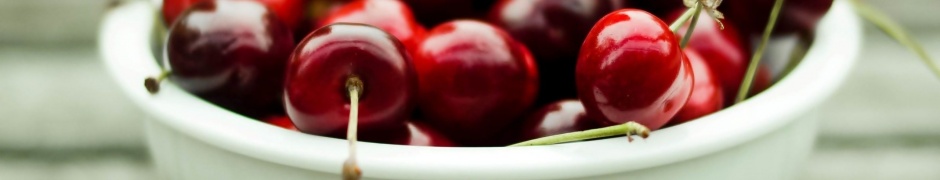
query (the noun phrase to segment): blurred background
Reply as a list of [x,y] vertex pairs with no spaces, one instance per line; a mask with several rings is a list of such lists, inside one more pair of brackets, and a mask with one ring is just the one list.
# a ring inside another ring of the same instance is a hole
[[[96,42],[100,21],[110,0],[5,0],[0,5],[0,179],[156,179],[142,132],[143,112],[126,98],[106,73],[99,56]],[[816,149],[798,178],[804,179],[940,179],[940,83],[940,79],[934,77],[915,55],[882,34],[871,25],[866,25],[865,43],[853,72],[842,88],[824,105]],[[940,5],[938,0],[866,0],[905,25],[935,58],[940,58],[940,19],[933,15]]]

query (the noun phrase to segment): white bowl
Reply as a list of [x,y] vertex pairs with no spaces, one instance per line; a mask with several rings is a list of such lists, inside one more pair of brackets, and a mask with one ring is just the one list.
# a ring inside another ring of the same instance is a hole
[[[802,63],[790,74],[762,93],[742,103],[692,122],[652,132],[650,138],[629,143],[623,137],[557,145],[531,147],[451,148],[407,146],[370,143],[360,143],[358,159],[367,179],[675,179],[791,179],[800,170],[800,166],[811,151],[816,131],[816,107],[839,87],[852,67],[860,46],[861,30],[859,21],[846,1],[836,1],[831,10],[820,23],[815,41]],[[161,93],[149,95],[142,84],[143,78],[158,74],[159,70],[149,47],[151,30],[156,9],[151,3],[136,1],[113,10],[105,17],[100,36],[100,51],[111,74],[127,95],[149,114],[145,128],[150,149],[160,173],[168,179],[338,179],[341,165],[347,154],[346,140],[309,135],[286,130],[235,114],[208,103],[180,89],[172,83],[164,83]]]

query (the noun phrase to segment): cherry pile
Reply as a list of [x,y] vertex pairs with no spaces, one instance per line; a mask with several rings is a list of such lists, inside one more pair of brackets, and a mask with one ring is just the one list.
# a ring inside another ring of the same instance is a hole
[[[430,146],[503,146],[531,139],[634,122],[653,130],[688,122],[732,105],[745,77],[752,51],[751,39],[762,33],[774,0],[728,1],[717,8],[727,16],[719,22],[704,10],[690,31],[687,23],[675,33],[669,28],[688,8],[679,0],[450,0],[165,0],[162,13],[169,32],[166,44],[165,74],[146,82],[150,91],[156,93],[156,85],[164,78],[202,99],[239,114],[303,133],[346,139],[352,114],[357,119],[358,139],[370,142]],[[775,35],[809,34],[832,0],[788,0],[780,14]],[[766,67],[761,67],[753,83],[752,94],[766,89],[772,81]],[[686,33],[692,33],[685,48],[679,45]]]

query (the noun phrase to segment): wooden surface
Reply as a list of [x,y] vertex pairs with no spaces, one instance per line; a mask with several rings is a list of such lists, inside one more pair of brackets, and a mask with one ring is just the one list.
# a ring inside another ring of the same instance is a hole
[[[125,98],[107,75],[99,61],[94,40],[98,15],[105,1],[55,1],[61,5],[84,10],[86,14],[66,15],[60,14],[42,15],[56,10],[42,5],[53,0],[1,2],[0,5],[0,46],[0,152],[0,179],[156,179],[141,131],[142,111]],[[869,27],[860,59],[848,81],[823,107],[816,150],[808,161],[800,179],[940,179],[940,114],[940,78],[934,77],[914,55]],[[887,9],[917,31],[915,35],[935,57],[940,58],[940,20],[934,17],[919,16],[932,8],[934,12],[940,5],[940,0],[912,0],[907,3],[890,3],[895,1],[878,0],[873,2]],[[18,20],[17,26],[9,26],[6,22]]]

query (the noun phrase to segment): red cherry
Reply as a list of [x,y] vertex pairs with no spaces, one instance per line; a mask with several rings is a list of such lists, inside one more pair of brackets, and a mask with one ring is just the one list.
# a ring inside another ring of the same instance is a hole
[[[821,17],[828,11],[834,0],[788,0],[783,3],[773,34],[786,34],[794,32],[805,32],[813,30]],[[775,0],[740,0],[738,1],[727,1],[720,6],[720,10],[722,10],[728,18],[740,27],[744,33],[753,34],[760,34],[764,31],[773,7]]]
[[623,6],[621,0],[502,0],[497,3],[490,15],[490,21],[496,25],[504,28],[514,37],[531,49],[538,62],[538,66],[542,76],[540,84],[539,101],[543,103],[547,103],[566,98],[576,98],[576,92],[574,77],[574,73],[578,52],[582,43],[595,22],[608,13]]
[[408,130],[407,136],[401,136],[403,137],[393,141],[393,144],[409,145],[418,146],[427,146],[448,147],[452,147],[457,145],[448,138],[442,134],[436,131],[430,127],[422,123],[411,121],[406,122]]
[[198,2],[204,0],[164,0],[162,6],[162,12],[164,23],[167,25],[172,25],[176,21],[177,17],[185,11],[190,6]]
[[722,87],[718,78],[707,63],[707,60],[693,49],[687,48],[683,50],[691,66],[694,76],[693,90],[688,100],[681,110],[670,120],[667,126],[684,123],[721,110],[724,106]]
[[380,29],[370,26],[358,24],[336,23],[316,30],[301,42],[293,53],[287,68],[285,92],[285,106],[289,115],[299,130],[306,133],[336,137],[345,137],[350,109],[350,101],[346,87],[347,82],[358,77],[363,85],[359,103],[359,137],[364,141],[382,142],[389,138],[389,132],[402,131],[405,126],[404,122],[413,108],[416,89],[416,79],[412,62],[405,49],[399,41]]
[[580,101],[576,100],[563,100],[552,103],[546,105],[526,118],[521,127],[521,133],[516,132],[519,134],[514,143],[554,135],[572,132],[588,130],[601,127],[588,118],[584,107]]
[[682,56],[677,39],[664,22],[647,12],[636,9],[623,9],[611,13],[602,18],[593,28],[582,46],[576,70],[576,78],[579,95],[589,116],[605,126],[614,125],[634,121],[653,130],[660,128],[680,110],[689,97],[692,88],[693,76],[690,65]]
[[[723,23],[724,29],[715,21],[703,12],[698,20],[694,31],[687,45],[687,49],[694,49],[715,73],[716,81],[721,82],[724,98],[724,102],[730,102],[725,105],[731,105],[738,92],[740,86],[746,72],[747,67],[751,58],[748,53],[747,44],[739,39],[739,35],[734,23],[728,22]],[[679,17],[686,10],[678,10],[672,12],[668,19],[673,21]],[[679,37],[683,37],[688,30],[688,23],[678,31]]]
[[281,115],[277,115],[279,116],[274,116],[266,118],[263,121],[268,123],[269,124],[290,130],[295,131],[297,130],[295,126],[289,117]]
[[280,111],[280,95],[284,74],[284,68],[291,51],[294,47],[290,30],[278,21],[272,13],[260,3],[249,1],[205,1],[193,5],[191,9],[183,13],[179,21],[170,28],[167,46],[167,61],[172,72],[170,79],[184,89],[198,96],[225,108],[248,116],[257,117],[268,113]]
[[[292,30],[296,30],[303,16],[304,0],[254,0],[260,2],[273,11],[281,22],[287,25]],[[209,0],[164,0],[162,10],[165,23],[169,25],[173,23],[179,15],[192,5],[201,1],[211,1]]]
[[431,30],[426,38],[421,44],[415,56],[415,63],[419,78],[420,106],[422,114],[429,124],[463,144],[474,145],[486,144],[488,139],[510,124],[528,108],[535,97],[538,85],[538,76],[534,61],[526,48],[514,40],[504,31],[486,23],[469,20],[459,20],[443,24]]
[[343,6],[333,13],[328,16],[322,21],[322,25],[325,25],[339,22],[360,23],[371,25],[379,28],[398,38],[409,50],[415,49],[426,31],[422,26],[415,21],[410,8],[403,3],[397,0],[357,0]]

